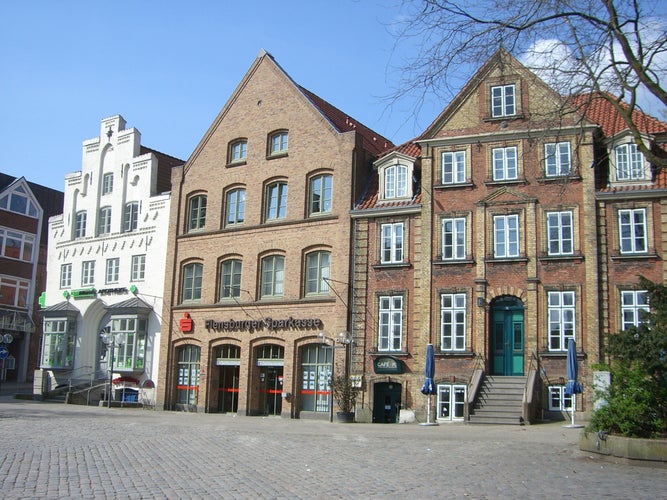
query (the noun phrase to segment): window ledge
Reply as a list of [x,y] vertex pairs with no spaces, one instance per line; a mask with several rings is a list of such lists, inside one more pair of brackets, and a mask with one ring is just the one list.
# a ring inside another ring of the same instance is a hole
[[520,120],[525,118],[525,115],[523,113],[519,113],[514,115],[499,116],[495,117],[490,115],[483,117],[483,121],[488,123],[508,121]]
[[615,254],[610,256],[612,261],[619,261],[640,260],[646,260],[657,259],[660,257],[654,253],[636,253],[634,254]]
[[529,258],[523,257],[498,258],[491,257],[487,257],[483,262],[491,264],[498,263],[518,263],[516,262],[527,263]]
[[406,351],[381,351],[376,349],[372,349],[368,351],[368,355],[375,356],[381,356],[402,357],[409,357],[410,353]]
[[413,265],[409,262],[405,262],[403,263],[380,263],[374,264],[373,263],[372,268],[376,270],[382,269],[403,268],[409,268]]
[[456,183],[438,184],[433,186],[433,189],[440,190],[452,189],[461,188],[467,188],[474,187],[474,183],[469,181],[464,182],[460,183]]
[[[567,349],[566,349],[562,351],[544,351],[538,352],[538,356],[545,358],[567,358]],[[587,357],[585,352],[578,351],[576,354],[578,360],[583,360]]]
[[566,182],[581,181],[582,177],[577,173],[569,173],[571,174],[556,176],[544,176],[536,178],[536,182],[544,184],[549,183]]
[[247,159],[242,159],[244,160],[240,160],[229,162],[225,165],[226,168],[230,168],[235,167],[242,166],[247,164]]
[[445,357],[449,358],[454,357],[473,357],[475,353],[472,351],[467,350],[463,351],[448,351],[436,350],[434,354],[436,358],[437,357]]
[[525,185],[529,182],[524,178],[520,179],[497,180],[489,179],[483,182],[484,186],[488,186],[507,185],[507,184],[514,185]]
[[564,255],[556,255],[550,256],[552,255],[543,254],[538,257],[539,262],[551,262],[574,261],[584,261],[584,256],[580,254]]
[[453,259],[443,260],[441,259],[433,261],[433,265],[440,266],[463,265],[474,265],[475,263],[474,258],[467,258],[465,259]]
[[288,152],[277,152],[279,153],[269,154],[266,156],[266,160],[271,160],[281,158],[288,157]]

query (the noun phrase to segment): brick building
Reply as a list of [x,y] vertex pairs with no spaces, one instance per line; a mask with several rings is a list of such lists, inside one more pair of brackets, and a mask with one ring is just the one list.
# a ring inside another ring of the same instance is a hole
[[[358,418],[376,422],[428,418],[427,397],[421,394],[426,346],[435,346],[437,395],[429,412],[442,421],[500,422],[515,423],[572,410],[590,412],[593,400],[593,365],[601,361],[601,336],[637,322],[647,307],[645,290],[637,290],[637,274],[664,283],[664,173],[655,173],[637,150],[619,116],[602,98],[569,103],[502,49],[489,59],[438,117],[416,140],[390,151],[375,162],[375,179],[353,210],[355,287],[352,309],[354,338],[362,339],[353,351],[353,373],[364,381]],[[564,393],[568,339],[576,340],[580,376],[587,390],[573,398]],[[635,117],[650,140],[664,140],[666,125],[639,113]]]
[[392,144],[293,81],[267,52],[262,50],[183,168],[175,169],[172,178],[171,228],[167,250],[161,358],[158,404],[164,408],[325,419],[331,412],[330,373],[346,371],[343,339],[349,341],[350,321],[351,207],[366,185],[373,158]]
[[23,177],[18,178],[0,173],[0,336],[0,344],[8,350],[8,356],[0,364],[0,382],[9,381],[25,382],[32,380],[34,370],[37,365],[42,333],[41,321],[38,315],[39,303],[38,298],[46,283],[47,231],[48,218],[62,212],[63,193],[28,181]]

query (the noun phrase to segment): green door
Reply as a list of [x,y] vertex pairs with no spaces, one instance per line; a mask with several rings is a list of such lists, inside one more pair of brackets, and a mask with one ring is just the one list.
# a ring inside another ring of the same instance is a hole
[[522,303],[514,298],[503,298],[491,305],[491,339],[492,361],[492,374],[503,376],[522,376],[524,372],[524,315]]

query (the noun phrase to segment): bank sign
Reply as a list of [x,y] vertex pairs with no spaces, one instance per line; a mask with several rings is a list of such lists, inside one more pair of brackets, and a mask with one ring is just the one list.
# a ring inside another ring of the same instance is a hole
[[250,333],[257,331],[268,330],[272,331],[281,330],[306,330],[321,329],[323,322],[318,318],[313,318],[301,319],[290,317],[286,319],[276,319],[268,317],[262,320],[239,320],[229,319],[231,320],[218,321],[210,319],[205,320],[205,328],[209,331],[221,332],[230,331],[247,331]]

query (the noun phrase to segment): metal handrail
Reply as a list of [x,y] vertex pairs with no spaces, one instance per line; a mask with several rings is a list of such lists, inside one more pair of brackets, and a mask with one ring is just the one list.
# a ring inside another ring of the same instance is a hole
[[85,374],[86,378],[89,374],[90,378],[90,384],[92,385],[93,380],[93,376],[95,372],[94,367],[89,365],[85,365],[77,368],[71,371],[70,374],[68,382],[68,386],[70,391],[72,390],[72,381],[74,380],[74,376],[73,376],[77,371],[87,369],[85,370],[90,370]]

